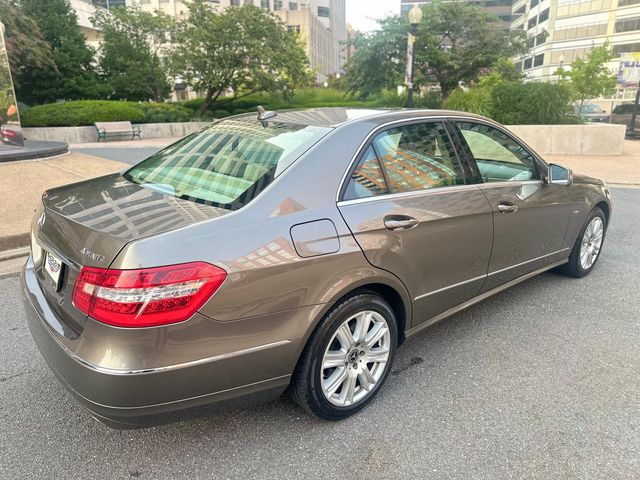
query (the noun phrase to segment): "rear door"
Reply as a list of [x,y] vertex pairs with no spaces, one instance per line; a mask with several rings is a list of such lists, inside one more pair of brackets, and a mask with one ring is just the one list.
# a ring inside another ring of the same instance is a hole
[[493,234],[491,207],[479,187],[465,175],[461,164],[454,151],[446,128],[441,121],[416,121],[381,129],[363,148],[354,168],[348,177],[338,207],[370,263],[399,277],[407,287],[414,301],[414,326],[476,295],[482,286],[487,272]]
[[493,212],[494,233],[493,246],[487,281],[483,288],[483,292],[568,256],[568,251],[562,247],[569,219],[569,198],[566,186],[545,183],[542,179],[546,173],[545,165],[537,159],[531,151],[502,128],[480,121],[457,121],[458,137],[468,159],[476,173],[481,188],[491,205]]

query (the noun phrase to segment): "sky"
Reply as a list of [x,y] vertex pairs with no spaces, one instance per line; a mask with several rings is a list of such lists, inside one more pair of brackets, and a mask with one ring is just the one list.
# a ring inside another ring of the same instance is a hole
[[400,0],[346,0],[346,15],[347,23],[350,23],[354,29],[365,32],[377,29],[376,19],[382,18],[390,14],[399,14]]

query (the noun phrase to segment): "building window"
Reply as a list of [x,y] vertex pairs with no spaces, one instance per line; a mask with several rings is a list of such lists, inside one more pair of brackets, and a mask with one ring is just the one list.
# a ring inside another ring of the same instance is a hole
[[269,10],[268,9],[270,8],[269,1],[270,0],[261,0],[260,7],[261,5],[261,8]]
[[544,31],[540,33],[535,37],[536,39],[536,45],[541,45],[545,43],[546,41],[547,36],[547,32],[545,31]]
[[612,47],[612,52],[615,57],[619,57],[623,53],[629,53],[636,52],[640,51],[640,43],[630,43],[632,44],[617,45]]
[[523,62],[521,61],[516,63],[515,64],[515,68],[517,72],[521,72],[523,68]]
[[524,70],[526,70],[531,69],[532,65],[533,58],[528,58],[526,59],[525,59],[523,64],[524,66]]
[[618,34],[618,32],[623,32],[640,30],[640,17],[636,17],[632,18],[618,21],[615,24],[615,30]]
[[548,20],[549,16],[549,8],[548,8],[541,12],[540,13],[538,19],[538,23],[541,23]]
[[295,2],[289,2],[289,10],[297,10],[298,8],[298,4]]
[[530,7],[531,8],[533,8],[539,4],[539,0],[531,0]]
[[532,49],[535,45],[535,37],[533,36],[527,38],[527,47],[528,49]]
[[301,31],[301,26],[299,25],[287,25],[287,28],[288,32],[293,33],[300,33]]
[[282,10],[283,5],[283,1],[281,0],[274,0],[274,11],[278,11]]
[[533,60],[533,67],[538,67],[543,65],[544,61],[544,54],[538,54],[540,55],[536,55]]
[[319,5],[318,10],[318,17],[322,17],[329,18],[330,16],[330,9],[327,7],[320,7]]
[[537,24],[537,17],[533,17],[529,19],[527,26],[528,29],[530,29],[536,26]]
[[628,6],[633,5],[639,4],[640,2],[640,0],[618,0],[618,7]]
[[243,6],[244,5],[248,5],[253,6],[254,4],[254,0],[244,0]]
[[239,7],[240,5],[240,0],[231,0],[230,3],[231,6],[234,6]]

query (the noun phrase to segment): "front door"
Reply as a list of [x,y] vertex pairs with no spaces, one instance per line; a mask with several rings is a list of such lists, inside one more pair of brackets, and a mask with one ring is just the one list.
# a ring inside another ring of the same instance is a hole
[[340,211],[370,263],[394,274],[404,282],[414,302],[413,326],[438,314],[478,294],[486,276],[490,256],[493,232],[491,207],[478,185],[470,178],[466,178],[453,148],[446,127],[440,122],[416,122],[382,130],[363,151],[342,194],[342,199],[338,204]]
[[545,166],[523,145],[504,130],[482,122],[462,121],[457,123],[465,151],[479,179],[481,188],[493,208],[494,238],[488,277],[483,292],[569,256],[569,250],[562,248],[569,217],[569,198],[566,186],[545,183],[542,179]]

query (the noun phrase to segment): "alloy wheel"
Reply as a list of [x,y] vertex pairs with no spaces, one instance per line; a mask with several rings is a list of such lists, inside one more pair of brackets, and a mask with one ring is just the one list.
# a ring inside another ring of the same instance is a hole
[[580,264],[583,269],[587,270],[591,268],[595,262],[599,254],[602,245],[604,232],[604,223],[601,217],[595,216],[588,225],[584,233],[581,245],[580,254]]
[[391,338],[389,326],[386,320],[380,313],[370,310],[364,310],[353,315],[340,325],[332,337],[322,359],[320,376],[323,394],[330,403],[337,406],[347,406],[352,405],[366,398],[384,375],[391,349]]

